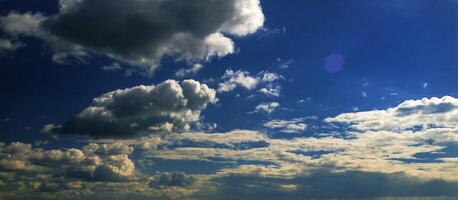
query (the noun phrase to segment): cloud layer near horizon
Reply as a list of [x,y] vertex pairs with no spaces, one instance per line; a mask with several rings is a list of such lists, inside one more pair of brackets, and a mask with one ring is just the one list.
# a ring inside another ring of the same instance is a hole
[[[458,99],[451,97],[409,100],[386,110],[375,110],[363,112],[345,113],[324,120],[337,126],[341,134],[330,136],[322,136],[318,133],[311,136],[298,135],[293,138],[275,138],[258,131],[240,130],[218,133],[191,132],[126,139],[108,139],[95,141],[80,148],[43,150],[24,143],[0,144],[0,183],[19,187],[0,194],[7,199],[24,196],[23,191],[41,191],[40,195],[45,199],[64,197],[70,194],[83,198],[105,195],[103,191],[109,186],[121,199],[131,197],[135,192],[138,198],[208,198],[225,197],[229,193],[237,193],[242,198],[254,193],[269,194],[265,197],[282,197],[292,199],[299,199],[305,196],[311,198],[336,198],[344,196],[354,199],[363,198],[431,198],[448,199],[457,194],[458,181],[457,160],[455,156],[446,154],[445,149],[458,142],[455,120],[457,114]],[[205,163],[204,167],[219,166],[214,173],[189,175],[182,172],[162,172],[154,175],[150,171],[159,161],[192,164]],[[379,116],[377,121],[372,115],[382,115],[396,121],[413,121],[409,126],[394,128],[384,123],[386,119]],[[264,125],[281,130],[287,124],[297,122],[298,120],[274,120]],[[339,183],[350,180],[359,181],[383,186],[383,190],[370,184],[353,184],[340,191]],[[323,185],[315,180],[326,180],[328,186],[323,194]],[[420,154],[431,157],[426,162]],[[57,171],[60,176],[49,176]],[[421,127],[413,130],[409,127]],[[432,118],[443,120],[431,121]]]

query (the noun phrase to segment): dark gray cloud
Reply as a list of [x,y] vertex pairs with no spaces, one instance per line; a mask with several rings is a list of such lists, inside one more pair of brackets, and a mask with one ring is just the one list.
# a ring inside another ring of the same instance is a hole
[[59,0],[60,11],[52,16],[43,16],[39,14],[12,12],[8,15],[0,18],[0,28],[11,35],[26,35],[40,38],[48,42],[57,51],[54,56],[58,62],[69,56],[81,57],[81,51],[88,50],[133,63],[153,64],[160,60],[163,55],[171,55],[180,60],[192,61],[201,60],[207,60],[211,57],[220,57],[234,52],[234,42],[225,35],[244,36],[256,32],[265,23],[259,0],[131,0]]
[[[73,43],[77,43],[98,51],[121,56],[128,59],[148,58],[152,56],[157,59],[161,56],[162,51],[159,47],[172,40],[176,33],[191,33],[190,38],[195,37],[196,40],[202,40],[207,36],[217,31],[226,20],[234,15],[235,9],[233,0],[224,1],[214,0],[166,1],[159,1],[119,0],[115,1],[99,0],[87,0],[76,2],[70,5],[67,4],[64,12],[46,22],[45,25],[51,33]],[[190,53],[199,53],[197,47],[188,46]],[[207,20],[210,15],[213,20]]]
[[200,199],[246,199],[252,197],[256,197],[256,199],[316,199],[368,199],[389,198],[398,199],[403,197],[418,198],[433,197],[445,199],[448,197],[456,197],[458,194],[458,183],[454,182],[449,182],[439,179],[426,181],[406,176],[402,174],[390,174],[350,171],[341,173],[320,172],[314,173],[308,176],[285,179],[262,177],[253,175],[239,176],[228,176],[215,179],[219,189],[214,191],[206,190],[201,191],[197,196]]
[[135,135],[146,132],[151,132],[162,131],[166,132],[177,131],[183,131],[189,129],[190,123],[199,122],[201,111],[206,108],[207,104],[216,102],[216,92],[206,85],[193,80],[185,80],[180,83],[173,80],[168,80],[157,85],[141,86],[110,92],[94,99],[92,104],[73,118],[66,122],[61,126],[47,125],[43,128],[45,132],[65,134],[79,134],[97,137],[126,137]]

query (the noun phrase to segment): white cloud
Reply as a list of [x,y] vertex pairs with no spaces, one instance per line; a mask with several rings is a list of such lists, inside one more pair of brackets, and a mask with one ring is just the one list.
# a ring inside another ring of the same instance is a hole
[[203,65],[198,63],[194,63],[196,64],[193,64],[191,68],[187,69],[178,69],[180,70],[176,71],[175,76],[178,77],[184,77],[195,74],[200,71],[203,67]]
[[[56,149],[46,150],[38,148],[32,148],[30,144],[16,142],[8,145],[0,144],[0,170],[17,171],[33,171],[41,173],[50,174],[58,172],[64,172],[68,178],[73,178],[92,179],[95,172],[99,167],[104,167],[113,173],[109,175],[116,175],[125,177],[134,175],[134,163],[128,159],[127,154],[132,153],[133,148],[120,143],[104,144],[97,144],[93,143],[83,147],[82,150],[73,148],[67,149]],[[99,179],[102,177],[96,177]]]
[[269,121],[263,124],[263,126],[272,129],[276,129],[284,133],[297,133],[303,131],[307,128],[307,125],[303,122],[305,122],[305,118],[295,118],[293,119],[285,120],[281,120],[277,119]]
[[134,150],[134,148],[124,143],[119,142],[115,142],[113,143],[99,144],[95,143],[91,143],[83,147],[83,151],[87,154],[110,155],[112,155],[127,154],[125,155],[131,154]]
[[282,78],[282,76],[281,76],[276,73],[272,73],[267,71],[262,71],[264,72],[260,72],[258,76],[260,76],[260,80],[264,82],[272,82],[278,80]]
[[7,16],[0,17],[0,26],[4,31],[13,35],[22,35],[20,34],[29,35],[37,35],[41,27],[42,22],[46,20],[46,17],[45,17],[38,13],[39,14],[27,13],[22,14],[12,11],[14,12],[10,12]]
[[347,123],[353,128],[361,130],[380,130],[397,131],[399,132],[416,128],[427,128],[428,126],[439,127],[456,127],[458,124],[458,100],[449,96],[444,96],[446,97],[438,98],[434,97],[429,99],[425,98],[418,100],[408,100],[395,107],[384,110],[376,110],[364,112],[348,113],[325,119],[326,122]]
[[282,76],[276,73],[272,73],[267,71],[263,71],[259,73],[255,76],[253,76],[247,71],[240,70],[236,71],[231,70],[227,70],[222,77],[223,82],[219,83],[218,92],[222,93],[225,92],[229,92],[237,88],[237,87],[241,87],[247,90],[251,90],[255,89],[258,85],[262,83],[266,84],[265,87],[260,89],[259,92],[265,94],[273,96],[279,96],[279,94],[281,89],[280,85],[274,84],[274,82],[283,78]]
[[230,70],[226,70],[226,71],[222,78],[225,82],[220,83],[218,88],[218,92],[228,92],[233,90],[238,86],[242,87],[248,90],[251,90],[255,88],[259,81],[258,79],[250,75],[250,73],[246,71],[240,71],[242,70],[236,71]]
[[239,0],[235,2],[235,9],[236,11],[233,17],[223,25],[222,31],[239,36],[245,36],[251,33],[255,32],[261,27],[262,27],[265,20],[260,3],[260,1],[254,0]]
[[[271,166],[262,164],[237,167],[223,170],[222,174],[229,175],[234,173],[249,174],[272,177],[294,177],[318,170],[329,170],[335,172],[356,171],[386,173],[401,173],[424,180],[442,179],[456,182],[458,175],[457,160],[445,154],[436,159],[435,162],[422,162],[422,158],[417,154],[432,155],[440,155],[450,145],[458,142],[458,127],[455,119],[458,115],[455,111],[455,107],[447,104],[454,104],[457,99],[450,97],[416,100],[408,100],[398,106],[384,110],[377,110],[364,112],[346,113],[339,115],[335,118],[327,118],[327,122],[337,123],[338,127],[345,128],[338,123],[347,123],[354,129],[345,131],[341,130],[339,135],[324,137],[300,137],[289,139],[257,138],[249,134],[237,136],[238,140],[246,136],[246,140],[263,140],[268,146],[250,148],[241,150],[204,147],[183,147],[158,150],[147,153],[153,157],[180,160],[203,160],[210,161],[215,158],[234,160],[258,161],[276,164]],[[267,127],[277,129],[287,128],[291,121],[301,123],[297,120],[273,120],[264,124]],[[212,134],[200,134],[195,140],[205,142],[227,141],[222,137],[217,137],[212,141],[205,138],[212,138]],[[432,120],[434,125],[424,127],[420,129],[411,129],[419,124],[431,124]],[[406,117],[411,119],[405,121]]]
[[110,65],[103,66],[102,69],[105,71],[109,71],[113,72],[121,70],[122,68],[120,64],[116,62],[115,62]]
[[107,157],[103,165],[97,167],[95,171],[94,172],[94,178],[100,180],[121,180],[127,178],[128,178],[133,175],[134,175],[135,169],[135,165],[132,160],[129,159],[127,155],[123,154],[119,155],[112,155]]
[[262,112],[269,113],[269,114],[275,111],[280,105],[278,102],[272,102],[268,103],[260,103],[260,104],[256,106],[255,111],[256,112]]
[[267,136],[261,133],[255,131],[245,130],[234,130],[229,132],[223,133],[202,133],[198,132],[194,133],[183,133],[175,136],[175,140],[181,141],[186,140],[196,142],[212,143],[223,144],[227,145],[248,142],[257,142],[266,140]]
[[279,69],[287,69],[289,68],[291,64],[293,64],[294,61],[292,60],[284,60],[280,58],[277,58],[276,61]]
[[265,85],[267,86],[258,90],[258,91],[263,94],[270,96],[274,96],[276,97],[280,96],[281,88],[281,86],[272,84],[267,84],[269,85]]
[[[251,177],[250,185],[263,182],[262,187],[274,186],[284,190],[300,190],[306,187],[306,183],[294,181],[300,178],[308,177],[315,178],[314,173],[321,172],[345,176],[346,181],[351,173],[374,174],[378,177],[393,175],[411,180],[429,187],[430,180],[440,184],[441,188],[449,183],[455,183],[458,179],[458,164],[456,156],[443,153],[449,145],[458,143],[458,130],[456,106],[457,100],[452,97],[443,97],[406,101],[389,109],[349,113],[343,113],[335,117],[327,118],[326,122],[335,124],[340,133],[331,137],[314,136],[287,138],[273,138],[261,132],[245,130],[236,130],[224,133],[195,133],[169,134],[124,140],[110,139],[87,145],[83,148],[43,150],[24,143],[0,144],[0,184],[9,187],[0,189],[0,198],[12,191],[23,194],[31,193],[37,195],[43,194],[45,189],[55,191],[53,194],[62,194],[71,190],[83,196],[87,193],[102,195],[103,191],[118,194],[134,193],[140,196],[160,191],[170,194],[180,191],[189,194],[194,194],[188,189],[200,184],[203,179],[241,177]],[[197,175],[195,180],[186,174],[178,172],[164,172],[151,176],[144,175],[136,165],[146,158],[191,162],[195,160],[211,164],[216,162],[221,167],[217,173],[204,175],[202,179]],[[303,119],[273,120],[264,124],[268,128],[279,129],[288,128],[289,124],[303,123]],[[133,147],[141,148],[145,143],[141,158],[132,157]],[[266,145],[243,146],[245,148],[230,148],[240,143],[251,143],[262,143]],[[430,162],[424,162],[419,155],[433,155]],[[280,179],[279,184],[265,184],[266,180]],[[205,189],[211,188],[212,184],[203,184]],[[31,176],[29,172],[36,172],[37,176]],[[81,176],[85,171],[89,176]],[[179,195],[178,199],[187,199]],[[348,124],[352,129],[345,129]],[[201,144],[218,144],[213,146]],[[58,198],[41,198],[45,199],[60,199]],[[238,186],[241,182],[234,181]],[[185,145],[186,141],[193,141]]]
[[0,199],[108,199],[125,199],[135,193],[137,199],[188,199],[195,191],[201,180],[200,176],[190,176],[180,172],[160,172],[153,176],[140,173],[136,167],[134,160],[124,153],[129,153],[131,147],[126,148],[124,141],[120,141],[113,143],[93,143],[78,149],[54,149],[46,150],[38,148],[32,148],[30,144],[18,143],[5,144],[0,142],[0,187]]

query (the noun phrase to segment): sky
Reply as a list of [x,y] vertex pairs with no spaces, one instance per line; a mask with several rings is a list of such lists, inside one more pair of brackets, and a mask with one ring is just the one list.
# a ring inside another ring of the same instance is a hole
[[458,72],[458,0],[290,0],[286,1],[254,0],[0,0],[0,199],[94,199],[222,199],[457,199],[458,191],[458,87],[455,82]]

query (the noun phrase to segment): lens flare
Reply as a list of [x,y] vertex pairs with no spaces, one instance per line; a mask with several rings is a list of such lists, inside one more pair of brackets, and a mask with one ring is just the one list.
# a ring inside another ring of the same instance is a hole
[[345,63],[344,58],[341,54],[335,53],[330,55],[325,58],[325,68],[328,72],[332,73],[336,73],[342,70],[344,66]]

